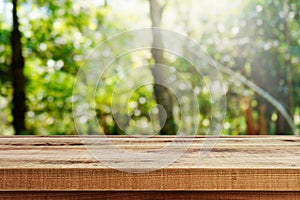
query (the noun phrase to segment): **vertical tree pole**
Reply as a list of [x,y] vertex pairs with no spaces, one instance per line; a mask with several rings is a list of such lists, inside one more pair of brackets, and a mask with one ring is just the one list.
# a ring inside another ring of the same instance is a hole
[[[283,80],[285,80],[288,90],[287,89],[287,94],[281,94],[280,93],[279,98],[282,102],[289,112],[289,114],[293,117],[294,110],[294,106],[293,85],[292,80],[293,78],[292,65],[290,60],[286,59],[285,60],[285,70],[282,75],[281,74]],[[285,35],[285,42],[289,49],[290,48],[291,42],[291,32],[288,17],[289,19],[289,2],[288,0],[284,0],[282,7],[283,5],[282,11],[284,14],[283,23],[285,31],[284,33]],[[292,129],[290,127],[289,125],[282,115],[278,115],[278,121],[276,125],[276,132],[279,134],[285,134]]]
[[[285,62],[286,66],[286,70],[287,72],[286,74],[287,78],[288,91],[289,109],[291,115],[293,115],[294,109],[294,102],[292,78],[293,78],[293,74],[291,65],[290,61],[285,60],[287,61]],[[288,0],[285,0],[284,3],[284,9],[283,7],[284,15],[284,20],[285,34],[285,38],[286,44],[287,44],[289,48],[291,44],[291,32],[288,17],[289,19],[289,4]]]
[[13,126],[16,134],[22,134],[25,130],[25,118],[26,106],[25,102],[26,98],[25,93],[25,87],[24,64],[24,58],[22,53],[21,34],[19,27],[19,23],[17,13],[17,0],[12,0],[13,6],[13,29],[11,35],[12,57],[11,69],[12,75],[13,96],[12,103]]
[[[174,123],[173,109],[172,96],[167,88],[159,84],[154,84],[154,90],[157,103],[164,107],[166,114],[159,108],[159,114],[161,130],[160,133],[162,135],[168,135],[177,133],[177,128],[175,122]],[[163,47],[162,41],[161,34],[159,29],[153,29],[152,33],[153,35],[153,47],[151,50],[152,56],[155,62],[155,66],[152,69],[151,68],[155,83],[164,83],[166,79],[164,70],[159,67],[159,64],[163,65],[166,64],[163,54],[163,50],[161,50]],[[158,28],[160,27],[162,15],[165,5],[163,6],[158,3],[157,0],[149,0],[150,6],[150,15],[153,28]]]

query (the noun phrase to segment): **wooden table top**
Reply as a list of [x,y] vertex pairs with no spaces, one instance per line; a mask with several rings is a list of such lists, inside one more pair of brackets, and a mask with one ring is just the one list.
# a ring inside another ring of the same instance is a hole
[[[107,158],[112,158],[111,162],[114,162],[112,152],[95,143],[84,143],[80,138],[72,136],[68,137],[64,136],[44,137],[22,136],[18,137],[0,137],[0,190],[8,191],[27,190],[64,191],[68,190],[107,191],[111,190],[134,191],[164,191],[169,190],[184,191],[222,191],[226,190],[235,191],[300,191],[300,138],[295,136],[284,136],[224,137],[218,138],[217,142],[205,158],[199,159],[199,152],[203,143],[208,139],[204,137],[185,138],[192,143],[184,152],[180,158],[162,169],[144,173],[130,173],[113,169],[104,165],[90,154],[86,149],[102,149],[107,154]],[[173,137],[167,136],[163,137],[139,138],[117,136],[108,138],[112,143],[122,149],[129,152],[159,152],[161,148],[173,141]],[[182,149],[179,142],[170,147],[169,151],[176,152]],[[100,139],[89,137],[96,141]],[[150,162],[146,160],[140,162]]]

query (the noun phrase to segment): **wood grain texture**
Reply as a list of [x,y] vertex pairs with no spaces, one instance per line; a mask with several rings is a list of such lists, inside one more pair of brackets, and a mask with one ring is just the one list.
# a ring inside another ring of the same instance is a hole
[[265,192],[267,191],[258,192],[248,191],[244,192],[239,191],[235,192],[227,191],[184,191],[139,191],[127,192],[123,191],[119,192],[99,192],[85,191],[59,192],[61,191],[45,192],[33,191],[27,192],[21,191],[23,192],[0,192],[0,199],[11,200],[21,199],[24,200],[67,200],[105,200],[109,199],[126,200],[163,200],[167,199],[174,200],[228,200],[292,200],[300,200],[300,192]]
[[[128,173],[115,170],[104,166],[86,150],[89,144],[84,145],[79,137],[1,137],[0,142],[0,190],[5,191],[68,191],[72,190],[89,191],[169,191],[238,191],[272,191],[291,192],[300,191],[300,137],[288,136],[282,136],[270,137],[262,136],[260,137],[239,137],[235,138],[227,137],[219,138],[217,143],[209,154],[203,159],[199,159],[199,151],[206,138],[200,137],[187,139],[193,142],[182,157],[170,165],[162,169],[147,173]],[[171,137],[136,138],[122,137],[112,137],[111,141],[121,148],[132,151],[154,151],[173,141]],[[291,199],[299,197],[299,193],[292,193]],[[268,193],[270,199],[276,199],[274,193]],[[91,148],[105,148],[92,143]],[[177,151],[176,144],[173,151]]]

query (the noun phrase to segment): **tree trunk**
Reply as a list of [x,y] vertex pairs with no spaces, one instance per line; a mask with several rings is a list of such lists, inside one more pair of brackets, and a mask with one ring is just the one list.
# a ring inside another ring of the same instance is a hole
[[[279,98],[291,116],[293,116],[294,108],[293,86],[292,81],[292,69],[290,61],[286,59],[285,62],[285,70],[282,75],[281,73],[280,75],[285,82],[288,89],[286,94],[283,92],[284,93],[279,96]],[[284,22],[283,20],[285,31],[285,41],[288,47],[290,47],[291,43],[291,39],[289,23],[288,18],[289,10],[288,5],[288,0],[284,0],[283,4]],[[280,114],[278,116],[278,120],[276,126],[276,133],[279,134],[286,134],[290,132],[292,132],[291,128],[284,117]]]
[[[288,95],[289,111],[291,115],[293,115],[294,109],[294,100],[293,91],[292,76],[293,74],[291,65],[290,60],[286,60],[285,62],[286,68],[286,75],[288,90]],[[284,3],[284,18],[285,36],[285,40],[288,46],[289,48],[291,44],[291,36],[289,23],[288,18],[289,15],[288,0],[285,0]]]
[[17,13],[17,0],[12,0],[13,6],[13,29],[11,35],[12,57],[12,62],[11,64],[12,76],[13,96],[12,105],[13,125],[16,136],[25,132],[25,118],[26,106],[25,102],[26,98],[25,93],[25,87],[24,64],[24,58],[22,54],[21,34],[19,29],[19,25]]
[[267,135],[268,133],[267,127],[268,127],[267,123],[266,110],[266,104],[262,103],[264,104],[259,105],[258,111],[259,111],[258,123],[257,125],[258,129],[257,133],[261,135]]
[[[154,90],[157,103],[161,105],[165,110],[166,114],[159,108],[159,116],[161,129],[160,134],[165,135],[175,134],[177,132],[177,128],[175,122],[174,123],[173,108],[172,97],[170,93],[168,88],[165,87],[160,84],[154,84]],[[158,29],[153,29],[152,34],[153,32],[153,47],[157,47],[151,49],[152,56],[155,62],[155,65],[152,69],[152,73],[154,78],[155,83],[163,83],[166,79],[166,75],[163,69],[158,64],[162,65],[166,64],[163,54],[163,47],[160,30]],[[164,7],[159,4],[156,0],[149,0],[150,6],[150,15],[152,23],[152,27],[159,28],[161,23],[161,19]]]
[[257,123],[258,122],[254,119],[253,112],[251,105],[251,99],[248,97],[244,97],[246,98],[242,99],[244,106],[243,104],[244,113],[246,124],[246,131],[247,135],[256,135],[258,130]]

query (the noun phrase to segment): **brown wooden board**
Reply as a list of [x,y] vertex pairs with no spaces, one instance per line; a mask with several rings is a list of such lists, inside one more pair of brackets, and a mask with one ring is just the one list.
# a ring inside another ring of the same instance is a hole
[[56,191],[50,192],[32,191],[26,192],[22,192],[0,192],[0,199],[11,200],[21,199],[24,200],[45,200],[45,199],[49,200],[53,199],[54,200],[102,200],[110,199],[123,200],[162,200],[167,199],[174,200],[263,200],[261,199],[270,200],[300,200],[300,192],[268,192],[235,191],[236,192],[228,191],[162,191],[132,191],[113,192],[105,191],[107,192],[83,191],[70,191],[66,192]]
[[[187,139],[194,141],[179,160],[162,169],[147,173],[128,173],[106,167],[85,150],[88,145],[83,145],[79,137],[0,137],[0,190],[5,191],[72,191],[76,190],[85,191],[129,191],[133,192],[144,191],[192,191],[196,192],[203,191],[229,191],[233,192],[246,191],[248,195],[254,195],[253,199],[260,199],[253,191],[270,192],[265,194],[271,198],[276,199],[278,193],[269,193],[274,191],[287,192],[293,192],[290,199],[299,197],[300,185],[300,137],[288,136],[261,136],[257,137],[225,137],[219,138],[217,143],[209,154],[203,160],[199,159],[199,149],[206,138],[200,137]],[[172,141],[172,137],[155,137],[146,139],[127,137],[114,137],[109,139],[121,148],[133,151],[154,151]],[[0,193],[10,195],[11,193]],[[142,195],[149,193],[138,193]],[[66,196],[67,193],[60,193]]]

